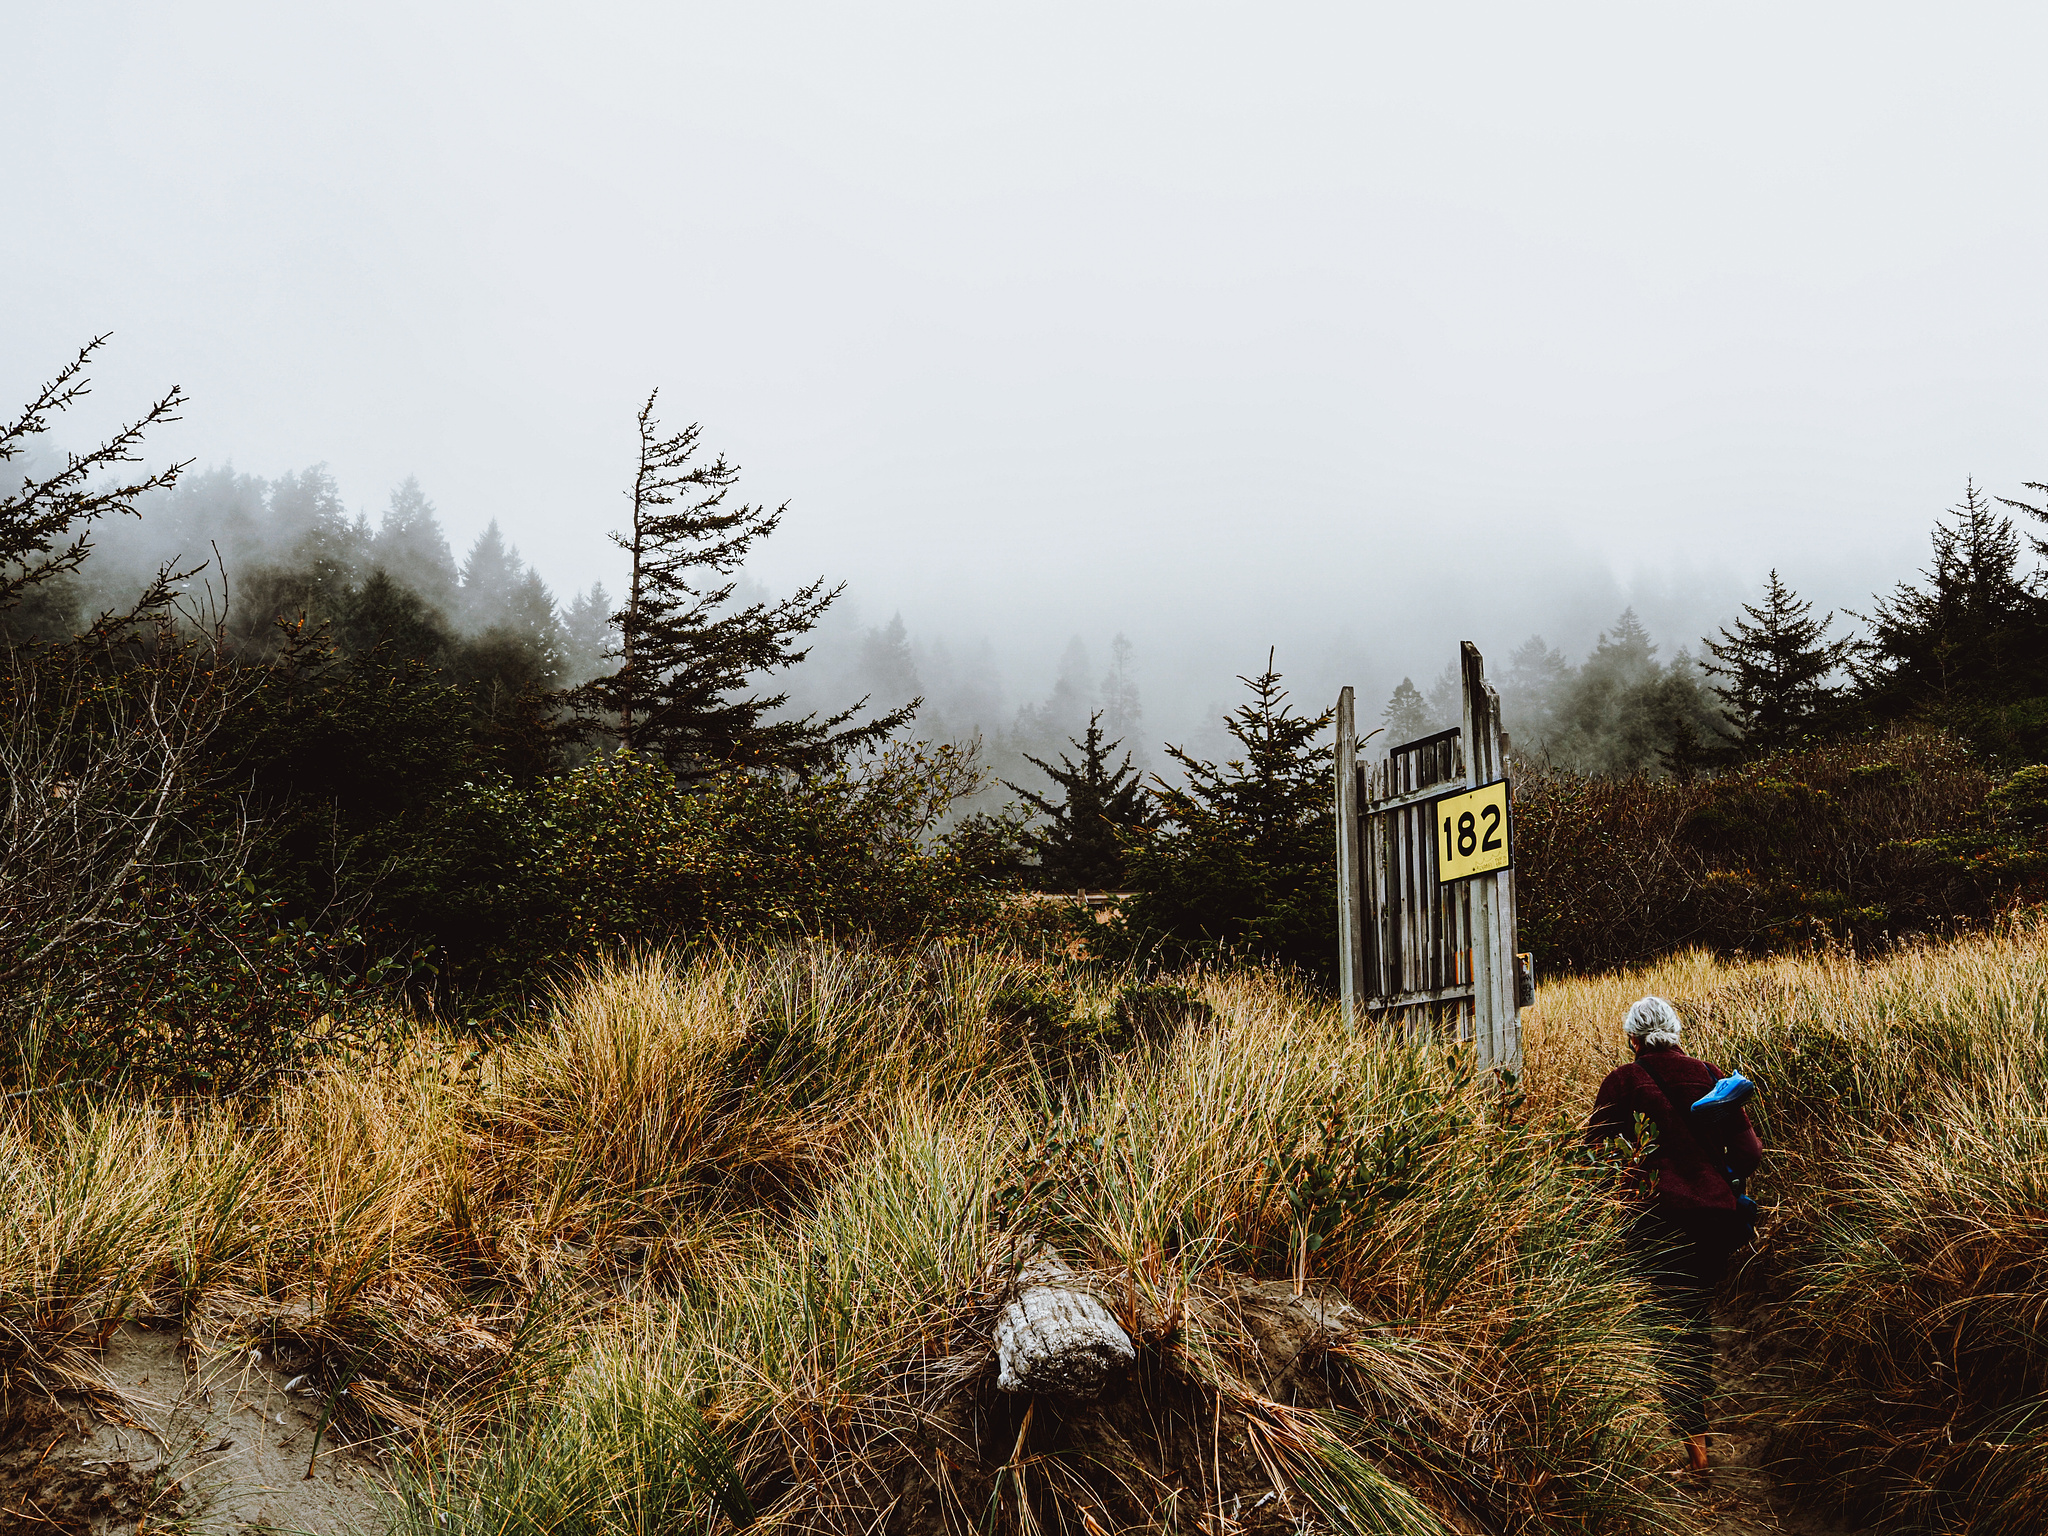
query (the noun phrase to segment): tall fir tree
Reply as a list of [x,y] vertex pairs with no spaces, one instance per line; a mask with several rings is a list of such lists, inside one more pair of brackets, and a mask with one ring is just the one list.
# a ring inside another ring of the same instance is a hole
[[1656,772],[1673,750],[1689,758],[1696,742],[1713,742],[1722,736],[1717,707],[1693,663],[1683,652],[1669,670],[1656,661],[1657,646],[1631,607],[1598,639],[1593,652],[1573,675],[1556,702],[1553,736],[1546,742],[1546,755],[1556,762],[1585,773],[1615,776]]
[[1293,714],[1270,655],[1266,672],[1242,679],[1252,698],[1227,716],[1224,727],[1244,754],[1219,763],[1203,760],[1175,746],[1166,748],[1186,777],[1179,786],[1154,778],[1161,827],[1138,834],[1127,864],[1127,880],[1136,894],[1119,915],[1125,931],[1140,939],[1149,935],[1188,945],[1223,945],[1289,961],[1326,976],[1333,966],[1335,909],[1333,810],[1329,778],[1334,748],[1326,736],[1334,711],[1310,717]]
[[359,576],[370,552],[371,536],[366,518],[349,516],[337,483],[324,462],[296,473],[287,472],[271,483],[268,508],[274,565],[297,574],[320,597],[332,601]]
[[1790,749],[1808,738],[1824,721],[1840,695],[1830,680],[1849,662],[1854,646],[1853,638],[1827,639],[1834,615],[1812,618],[1812,602],[1800,599],[1773,568],[1761,604],[1743,604],[1741,617],[1702,642],[1711,659],[1700,663],[1725,706],[1742,755],[1758,756]]
[[[2042,503],[2038,504],[2019,499],[1999,497],[1999,503],[2041,523],[2048,524],[2048,482],[2022,482],[2022,488],[2043,498]],[[2048,540],[2030,533],[2027,540],[2037,557],[2048,558]]]
[[1598,637],[1594,650],[1584,669],[1622,686],[1642,681],[1655,670],[1657,647],[1632,607],[1625,608],[1612,627]]
[[448,618],[455,617],[459,572],[432,502],[427,499],[416,477],[409,476],[392,494],[369,552],[370,564],[413,591]]
[[1111,641],[1111,661],[1098,689],[1107,733],[1121,740],[1130,740],[1143,722],[1143,710],[1135,675],[1133,643],[1120,631]]
[[906,627],[899,612],[884,626],[868,630],[861,640],[858,656],[861,684],[881,699],[901,701],[920,696],[923,692]]
[[1534,634],[1510,654],[1504,677],[1503,698],[1507,721],[1518,753],[1543,753],[1556,732],[1558,709],[1573,680],[1574,670],[1562,651],[1549,646],[1540,634]]
[[1043,702],[1021,706],[1011,732],[1020,747],[1038,745],[1048,750],[1082,730],[1095,704],[1087,675],[1091,666],[1088,649],[1079,635],[1072,636],[1062,652],[1051,691]]
[[588,681],[602,669],[611,641],[611,620],[613,605],[601,582],[594,582],[589,590],[572,597],[563,614],[567,651],[564,667],[567,679],[572,686]]
[[627,528],[610,536],[630,559],[624,604],[614,615],[620,666],[578,690],[585,717],[610,729],[626,749],[659,755],[682,775],[696,776],[725,767],[771,768],[806,773],[823,769],[859,746],[882,740],[915,715],[919,699],[862,724],[853,723],[867,699],[827,716],[777,717],[790,696],[750,692],[748,679],[793,667],[808,653],[797,644],[841,593],[820,578],[786,599],[731,606],[737,571],[752,546],[775,531],[786,507],[728,503],[740,473],[721,456],[699,460],[700,425],[662,435],[652,392],[638,415],[638,454]]
[[1430,735],[1432,730],[1428,705],[1410,677],[1404,676],[1390,697],[1382,713],[1382,725],[1389,745],[1400,745]]
[[332,633],[334,641],[344,655],[362,658],[381,649],[387,662],[413,661],[431,667],[442,667],[448,658],[453,641],[440,611],[415,589],[379,566],[361,583],[347,591],[337,606]]
[[524,563],[515,547],[509,545],[494,517],[473,543],[460,568],[459,621],[464,630],[478,633],[505,623],[514,603],[519,584],[525,573]]
[[1440,731],[1461,725],[1463,712],[1463,680],[1460,665],[1455,660],[1447,663],[1428,691],[1426,709],[1430,731]]
[[1090,716],[1083,738],[1069,742],[1082,753],[1079,764],[1061,753],[1059,768],[1026,753],[1024,758],[1045,773],[1063,793],[1059,801],[1006,780],[1005,784],[1046,817],[1045,824],[1028,834],[1045,881],[1052,889],[1120,890],[1125,870],[1124,841],[1132,833],[1153,825],[1156,819],[1129,752],[1114,769],[1109,759],[1123,744],[1119,741],[1105,743],[1100,711]]
[[1923,573],[1926,586],[1900,582],[1889,597],[1877,598],[1867,618],[1873,632],[1854,669],[1865,703],[1882,719],[1921,713],[1960,725],[1988,709],[2048,693],[2048,608],[2020,568],[2020,536],[1973,482],[1967,482],[1964,497],[1932,531],[1933,561]]
[[341,619],[350,604],[353,590],[364,574],[372,539],[366,519],[350,518],[335,480],[323,464],[280,476],[269,484],[263,541],[234,577],[228,626],[257,651],[278,642],[278,624],[297,629],[302,620],[315,627]]

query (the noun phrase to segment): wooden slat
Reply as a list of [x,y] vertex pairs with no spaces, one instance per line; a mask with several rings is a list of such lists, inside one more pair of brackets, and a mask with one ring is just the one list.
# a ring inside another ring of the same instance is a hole
[[1474,995],[1471,986],[1453,986],[1441,989],[1403,994],[1388,998],[1369,1001],[1365,1006],[1367,1012],[1384,1012],[1469,999]]
[[1363,950],[1364,905],[1361,882],[1356,738],[1353,689],[1347,686],[1341,690],[1338,708],[1335,761],[1336,825],[1335,829],[1338,882],[1339,950],[1339,987],[1346,1027],[1356,1029],[1358,1008],[1364,991]]
[[1428,803],[1447,791],[1440,785],[1432,785],[1421,789],[1410,791],[1387,800],[1370,803],[1363,808],[1366,814],[1380,814]]

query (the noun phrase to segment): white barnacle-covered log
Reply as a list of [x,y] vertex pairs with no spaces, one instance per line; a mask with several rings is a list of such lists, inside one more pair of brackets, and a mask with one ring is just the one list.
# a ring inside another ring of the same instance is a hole
[[1135,1345],[1106,1307],[1089,1292],[1056,1284],[1028,1284],[998,1317],[995,1333],[1000,1367],[998,1386],[1002,1391],[1047,1393],[1084,1402],[1099,1397],[1112,1378],[1135,1362]]

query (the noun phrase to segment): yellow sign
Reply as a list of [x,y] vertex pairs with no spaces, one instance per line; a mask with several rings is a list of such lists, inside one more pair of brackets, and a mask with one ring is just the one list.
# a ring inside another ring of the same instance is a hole
[[1444,884],[1511,867],[1512,858],[1509,785],[1505,779],[1435,801],[1439,883]]

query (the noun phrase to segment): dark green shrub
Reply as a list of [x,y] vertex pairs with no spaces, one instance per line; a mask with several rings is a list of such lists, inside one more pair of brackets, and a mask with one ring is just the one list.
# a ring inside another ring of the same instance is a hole
[[1517,896],[1522,938],[1544,970],[1594,970],[1624,966],[1694,944],[1725,953],[1764,952],[1818,942],[1870,943],[1986,919],[2036,878],[2037,870],[1989,833],[1994,778],[1962,742],[1937,732],[1842,744],[1771,757],[1709,779],[1604,779],[1519,767],[1515,776]]
[[1334,974],[1335,874],[1330,747],[1323,736],[1331,715],[1294,715],[1269,660],[1267,672],[1243,680],[1252,697],[1223,722],[1243,754],[1218,765],[1171,746],[1167,750],[1187,775],[1184,787],[1160,785],[1155,797],[1161,824],[1127,833],[1126,884],[1134,894],[1095,938],[1096,952],[1121,958],[1152,951],[1179,960],[1231,953],[1280,960],[1326,978]]
[[1033,1044],[1062,1049],[1075,1045],[1076,1014],[1072,992],[1053,978],[1026,973],[1014,973],[1003,981],[989,1002],[990,1017]]
[[40,997],[17,999],[15,1060],[0,1062],[0,1074],[36,1087],[60,1082],[129,1083],[179,1093],[243,1092],[335,1049],[365,1042],[383,1024],[406,969],[403,959],[374,953],[356,929],[321,930],[287,918],[246,879],[211,890],[139,887],[124,900],[124,925],[108,936],[76,946],[47,978]]
[[2031,845],[2038,846],[2048,842],[2048,766],[2036,765],[2020,769],[1988,795],[1986,804],[1995,821]]
[[1214,1010],[1182,984],[1165,981],[1139,981],[1125,986],[1119,994],[1100,1040],[1107,1049],[1122,1050],[1137,1045],[1157,1046],[1168,1042],[1185,1027],[1205,1027],[1215,1020]]

